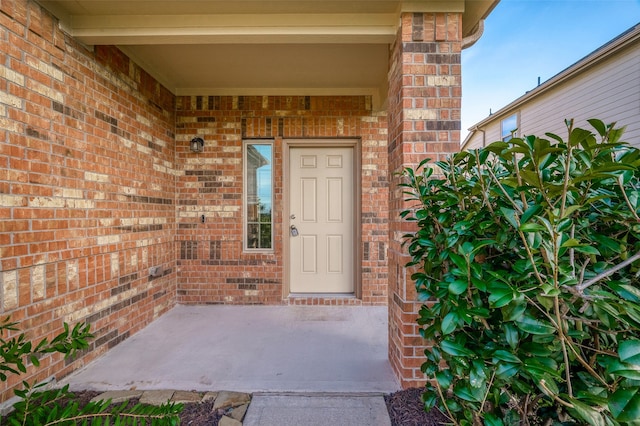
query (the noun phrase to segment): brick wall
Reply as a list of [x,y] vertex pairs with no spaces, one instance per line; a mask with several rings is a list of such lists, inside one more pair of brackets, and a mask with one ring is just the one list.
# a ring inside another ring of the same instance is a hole
[[[32,0],[1,0],[0,7],[0,314],[18,321],[31,338],[51,337],[62,330],[62,322],[90,321],[96,334],[91,350],[74,362],[66,362],[57,355],[45,356],[37,373],[31,368],[21,379],[32,381],[65,374],[101,354],[153,320],[176,303],[229,303],[390,304],[390,360],[404,387],[424,382],[419,369],[424,346],[414,321],[419,307],[406,269],[400,235],[411,229],[397,215],[405,208],[395,172],[428,156],[438,160],[443,153],[458,150],[460,109],[460,14],[403,14],[398,41],[391,49],[389,115],[374,111],[369,97],[245,96],[212,97],[206,96],[175,97],[113,46],[88,50],[63,33],[53,18]],[[284,299],[282,244],[283,149],[288,138],[329,138],[357,138],[361,147],[361,299]],[[246,138],[272,138],[275,148],[275,254],[250,254],[242,252],[242,140]],[[188,151],[188,141],[197,134],[206,140],[205,153],[194,155]],[[17,382],[14,377],[0,388],[2,401]],[[155,279],[148,275],[151,266],[161,266],[163,274]],[[203,212],[208,218],[203,225],[198,219]]]
[[402,17],[402,22],[396,42],[392,47],[390,59],[389,122],[390,218],[389,269],[389,360],[403,387],[420,386],[426,382],[420,368],[424,360],[424,350],[428,344],[420,335],[416,320],[421,303],[417,301],[415,286],[410,277],[412,272],[403,267],[410,259],[401,245],[403,234],[414,231],[411,223],[400,220],[399,213],[410,206],[404,202],[399,186],[400,178],[395,172],[400,172],[404,167],[416,165],[425,158],[441,160],[449,153],[459,151],[460,134],[461,82],[460,54],[461,50],[461,15],[445,13],[404,13]]
[[[285,303],[326,304],[386,304],[388,216],[387,139],[386,113],[373,112],[370,97],[248,96],[189,96],[177,98],[176,150],[178,177],[177,191],[178,299],[180,303],[280,304]],[[289,138],[329,138],[359,138],[361,146],[362,238],[360,243],[362,280],[361,299],[307,298],[287,300],[284,288],[282,225],[283,221],[283,141]],[[242,140],[258,138],[274,140],[274,223],[275,249],[272,254],[243,253],[242,204],[243,177]],[[189,141],[195,136],[204,137],[205,151],[196,155],[188,150]],[[204,224],[199,221],[202,214],[207,218]]]
[[[17,321],[30,338],[52,337],[61,331],[63,322],[90,321],[96,337],[91,343],[91,351],[75,362],[67,361],[56,355],[44,356],[35,375],[32,368],[20,380],[41,380],[54,374],[62,375],[92,359],[143,327],[174,304],[176,288],[175,217],[175,98],[115,48],[99,47],[90,52],[62,32],[54,19],[34,2],[26,0],[1,0],[0,5],[0,316]],[[12,395],[8,390],[19,381],[14,377],[0,385],[0,402]],[[162,266],[162,277],[150,278],[148,271],[150,266]]]

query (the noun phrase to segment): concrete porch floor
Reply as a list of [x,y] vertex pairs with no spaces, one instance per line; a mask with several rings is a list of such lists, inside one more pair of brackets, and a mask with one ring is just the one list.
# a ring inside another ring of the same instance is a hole
[[386,393],[398,390],[399,386],[387,359],[387,307],[265,306],[185,306],[179,305],[135,335],[118,345],[106,354],[61,381],[73,390],[171,389],[204,391],[211,390],[230,390],[243,392]]

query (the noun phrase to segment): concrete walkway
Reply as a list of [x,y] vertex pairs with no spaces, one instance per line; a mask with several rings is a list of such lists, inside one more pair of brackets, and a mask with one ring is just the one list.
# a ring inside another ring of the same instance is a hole
[[[230,390],[254,394],[244,425],[331,424],[389,425],[382,395],[400,389],[387,359],[387,307],[265,306],[178,306],[137,334],[115,347],[104,356],[61,381],[73,390],[158,390],[167,389],[205,391]],[[344,417],[346,423],[337,420]]]
[[387,409],[383,398],[378,396],[350,394],[338,395],[297,394],[291,395],[259,395],[254,395],[242,426],[299,426],[303,425],[324,426],[352,426],[356,425],[369,426],[390,426],[390,421]]

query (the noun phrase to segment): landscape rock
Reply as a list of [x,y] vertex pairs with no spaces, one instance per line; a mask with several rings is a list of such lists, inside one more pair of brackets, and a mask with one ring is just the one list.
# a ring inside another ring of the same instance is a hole
[[143,393],[142,391],[107,391],[91,399],[91,402],[104,401],[111,400],[113,404],[120,403],[136,398],[140,398]]
[[150,391],[145,391],[143,392],[139,402],[143,404],[158,406],[165,404],[169,402],[173,396],[175,392],[174,390],[152,390]]
[[249,403],[251,399],[250,395],[245,393],[228,391],[220,391],[214,403],[213,410],[230,408],[234,408]]
[[233,408],[229,416],[234,419],[239,421],[243,421],[244,417],[245,416],[249,406],[248,402],[247,404],[242,405],[238,407]]
[[207,402],[211,400],[215,400],[218,396],[219,392],[213,392],[209,391],[211,392],[206,392],[204,396],[202,398],[202,402]]
[[226,416],[223,416],[220,420],[218,424],[218,426],[242,426],[242,423],[239,421]]
[[202,397],[200,393],[196,392],[184,391],[176,391],[171,398],[171,402],[184,404],[189,403],[199,403],[202,401]]

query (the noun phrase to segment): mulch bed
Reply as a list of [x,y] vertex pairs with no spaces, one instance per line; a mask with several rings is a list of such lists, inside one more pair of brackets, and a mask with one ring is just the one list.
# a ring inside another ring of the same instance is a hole
[[180,414],[180,425],[190,425],[194,426],[205,425],[218,425],[219,420],[223,417],[224,410],[213,410],[214,401],[210,401],[206,402],[185,404],[183,410]]
[[447,417],[435,408],[426,413],[421,397],[425,389],[419,388],[409,388],[411,389],[402,390],[385,396],[385,400],[391,421],[392,426],[437,426],[450,424]]
[[[179,415],[180,419],[180,425],[203,426],[217,426],[219,421],[225,413],[225,410],[213,410],[214,400],[204,402],[184,404],[184,408]],[[80,406],[86,405],[93,398],[101,394],[101,392],[89,391],[81,391],[79,392],[74,392],[76,399]],[[140,399],[136,398],[130,400],[129,405],[134,405],[138,403]]]
[[[429,412],[425,412],[421,397],[424,390],[419,388],[412,388],[389,394],[384,397],[391,421],[391,426],[438,426],[447,424],[447,417],[435,408]],[[224,410],[213,410],[213,401],[185,404],[180,416],[180,424],[194,426],[216,426],[224,414]],[[74,392],[77,402],[82,406],[101,393],[92,391]],[[139,400],[133,399],[129,404],[135,404]]]

